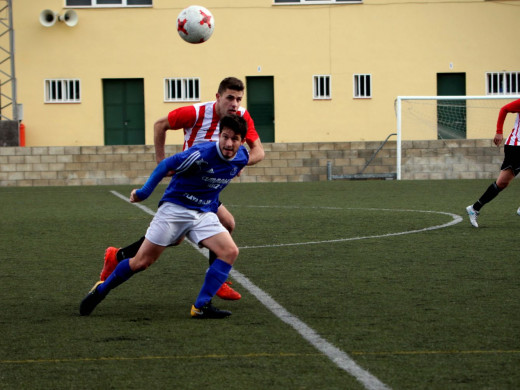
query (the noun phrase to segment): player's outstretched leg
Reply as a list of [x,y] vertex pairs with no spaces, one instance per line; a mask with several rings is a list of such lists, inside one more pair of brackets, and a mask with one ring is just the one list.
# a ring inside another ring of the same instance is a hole
[[119,263],[112,274],[104,281],[98,281],[81,302],[79,311],[81,316],[88,316],[95,308],[108,294],[112,290],[127,280],[136,273],[130,269],[129,260],[128,258]]

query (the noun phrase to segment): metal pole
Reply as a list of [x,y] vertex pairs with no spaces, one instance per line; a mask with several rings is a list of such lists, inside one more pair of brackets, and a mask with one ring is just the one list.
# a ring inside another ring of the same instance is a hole
[[401,97],[397,97],[396,105],[397,129],[397,164],[396,162],[397,168],[396,166],[397,174],[396,179],[401,181],[401,155],[402,151],[401,146]]
[[13,119],[19,123],[18,107],[17,98],[17,85],[15,71],[15,51],[14,32],[13,19],[12,4],[12,0],[7,0],[8,4],[9,21],[10,31],[9,38],[10,42],[11,64],[11,73],[12,81],[11,79],[12,86],[11,84],[12,89]]

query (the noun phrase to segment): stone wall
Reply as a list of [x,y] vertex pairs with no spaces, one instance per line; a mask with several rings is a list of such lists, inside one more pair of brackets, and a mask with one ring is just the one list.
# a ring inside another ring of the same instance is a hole
[[[153,146],[138,145],[134,146],[45,147],[0,147],[0,186],[43,186],[143,184],[156,165]],[[382,142],[347,142],[343,143],[282,143],[264,144],[266,159],[255,166],[248,167],[237,180],[241,182],[294,182],[327,180],[327,162],[334,176],[359,174],[380,146]],[[436,140],[432,141],[403,141],[402,146],[402,180],[429,179],[471,179],[476,178],[491,179],[497,176],[503,157],[503,148],[494,147],[491,140]],[[362,173],[366,174],[386,174],[396,172],[396,141],[388,141]],[[167,156],[180,151],[181,146],[166,146]]]

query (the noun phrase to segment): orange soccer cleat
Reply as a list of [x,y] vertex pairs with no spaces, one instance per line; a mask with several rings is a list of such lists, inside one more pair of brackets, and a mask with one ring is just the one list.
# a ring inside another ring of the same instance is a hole
[[220,298],[226,300],[237,300],[241,299],[241,294],[236,291],[232,288],[229,286],[233,283],[229,282],[225,282],[220,288],[217,292],[216,295]]
[[100,274],[100,281],[104,281],[114,270],[117,267],[118,263],[116,256],[117,252],[118,252],[119,248],[112,247],[108,247],[105,251],[104,262],[104,266]]

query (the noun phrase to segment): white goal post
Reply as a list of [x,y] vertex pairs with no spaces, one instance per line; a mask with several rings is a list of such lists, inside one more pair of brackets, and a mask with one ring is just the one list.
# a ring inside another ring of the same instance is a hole
[[[401,180],[402,149],[403,133],[408,140],[459,139],[479,139],[492,138],[499,111],[502,106],[516,99],[520,99],[520,95],[491,95],[487,96],[397,96],[395,103],[395,108],[397,123],[396,179]],[[506,133],[506,125],[503,132]]]

